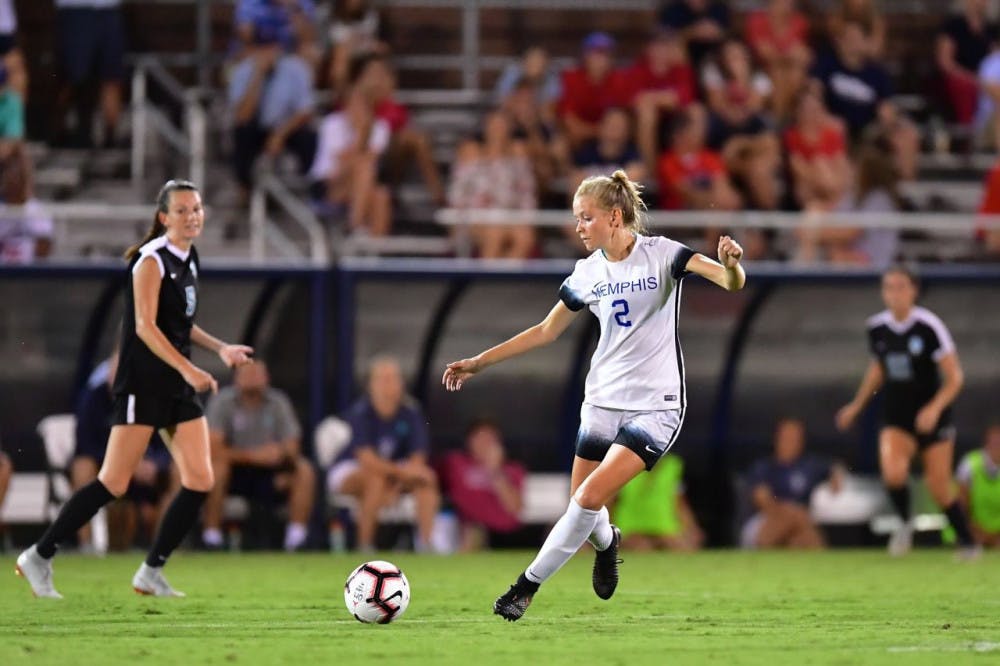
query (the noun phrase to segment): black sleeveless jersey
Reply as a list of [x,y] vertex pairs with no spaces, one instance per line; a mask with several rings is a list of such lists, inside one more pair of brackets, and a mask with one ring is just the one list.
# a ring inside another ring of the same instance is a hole
[[949,331],[937,316],[925,308],[915,307],[903,322],[896,321],[888,310],[873,316],[867,322],[870,351],[881,365],[884,376],[884,407],[886,416],[899,415],[908,418],[929,402],[942,385],[937,361],[956,349]]
[[132,277],[140,261],[150,257],[159,265],[161,276],[156,322],[157,326],[171,344],[184,356],[190,358],[192,326],[197,309],[199,263],[196,250],[193,246],[187,254],[167,242],[166,236],[161,236],[144,245],[130,263],[122,325],[119,363],[114,388],[115,394],[137,394],[163,396],[176,396],[191,392],[191,388],[177,371],[156,356],[136,334],[134,289]]

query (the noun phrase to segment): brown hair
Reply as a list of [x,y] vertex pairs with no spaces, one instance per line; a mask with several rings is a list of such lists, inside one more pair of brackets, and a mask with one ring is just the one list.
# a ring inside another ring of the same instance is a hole
[[884,190],[891,198],[894,206],[897,210],[902,208],[903,201],[899,189],[900,176],[893,157],[893,148],[888,138],[879,131],[866,137],[856,156],[857,168],[857,176],[855,194],[855,205],[859,204],[870,193],[877,190]]
[[124,254],[125,260],[131,260],[138,252],[141,247],[150,241],[166,233],[166,227],[159,221],[159,214],[168,212],[172,193],[176,191],[190,191],[199,192],[198,188],[191,182],[186,180],[172,180],[166,182],[161,188],[156,199],[157,206],[152,225],[142,239],[137,243],[128,248]]
[[601,175],[589,177],[583,181],[577,189],[574,198],[586,195],[593,198],[600,208],[609,212],[617,208],[622,211],[622,217],[625,228],[636,233],[642,233],[646,232],[643,211],[647,208],[641,197],[641,184],[631,181],[624,170],[618,169],[610,177]]
[[921,290],[921,281],[919,273],[915,265],[908,263],[895,263],[883,272],[883,277],[893,274],[901,274],[907,278],[918,292]]

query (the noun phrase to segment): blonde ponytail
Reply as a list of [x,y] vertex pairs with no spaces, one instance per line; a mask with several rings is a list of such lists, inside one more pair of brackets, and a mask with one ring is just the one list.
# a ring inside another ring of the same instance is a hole
[[646,228],[644,222],[646,206],[641,197],[642,185],[630,179],[624,170],[618,169],[610,177],[601,175],[589,177],[582,182],[575,193],[575,197],[586,195],[593,198],[599,207],[606,211],[610,211],[616,208],[621,210],[624,227],[632,232],[642,234],[646,233]]

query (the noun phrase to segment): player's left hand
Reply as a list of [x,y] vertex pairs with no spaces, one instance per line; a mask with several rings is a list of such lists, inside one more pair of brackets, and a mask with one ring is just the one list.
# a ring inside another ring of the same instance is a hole
[[219,349],[218,354],[227,367],[236,367],[248,364],[253,362],[252,356],[254,352],[253,348],[249,346],[243,345],[225,344]]
[[743,247],[729,236],[721,236],[719,240],[718,249],[718,255],[719,261],[724,267],[728,269],[736,267],[743,255]]
[[940,419],[940,411],[932,405],[925,405],[918,413],[915,420],[915,426],[918,433],[925,434],[931,434]]
[[465,381],[480,370],[479,363],[476,358],[471,358],[449,363],[446,368],[442,380],[442,382],[448,391],[457,391],[461,389]]

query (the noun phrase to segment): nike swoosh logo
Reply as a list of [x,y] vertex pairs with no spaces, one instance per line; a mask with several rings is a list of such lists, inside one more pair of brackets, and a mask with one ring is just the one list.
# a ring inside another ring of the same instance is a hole
[[661,452],[658,450],[653,448],[649,445],[646,445],[645,448],[648,452],[655,454],[659,454]]

